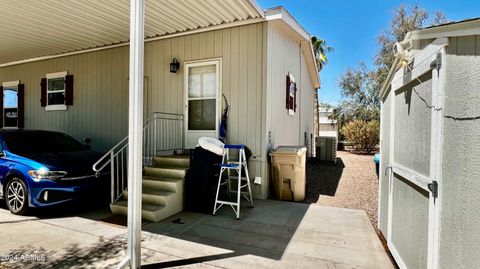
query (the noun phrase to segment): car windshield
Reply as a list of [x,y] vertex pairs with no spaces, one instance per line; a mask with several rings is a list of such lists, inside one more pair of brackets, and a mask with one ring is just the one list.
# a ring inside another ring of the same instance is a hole
[[5,141],[9,151],[16,154],[35,153],[43,153],[66,152],[78,151],[85,150],[85,146],[73,138],[65,134],[52,132],[13,132],[11,133],[5,133]]

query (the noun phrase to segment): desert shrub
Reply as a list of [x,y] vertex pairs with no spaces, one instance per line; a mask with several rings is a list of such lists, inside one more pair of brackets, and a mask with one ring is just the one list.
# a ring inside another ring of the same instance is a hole
[[342,131],[347,141],[352,144],[355,150],[360,150],[365,151],[369,154],[373,151],[375,147],[379,142],[379,121],[375,120],[368,121],[358,120],[353,120],[343,127]]

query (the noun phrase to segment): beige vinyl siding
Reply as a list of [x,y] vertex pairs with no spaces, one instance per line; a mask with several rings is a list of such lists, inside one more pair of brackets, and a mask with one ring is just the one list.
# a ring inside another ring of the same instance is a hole
[[[267,79],[267,133],[271,132],[271,141],[269,141],[272,147],[283,145],[305,145],[304,133],[307,132],[307,137],[310,141],[310,134],[313,134],[313,113],[314,91],[308,72],[302,52],[300,44],[291,38],[273,24],[269,24],[267,36],[268,48]],[[292,73],[297,83],[297,110],[293,116],[289,115],[285,102],[286,98],[286,77],[289,72]]]
[[[145,76],[148,76],[148,92],[146,97],[149,113],[156,111],[164,111],[174,113],[184,114],[184,63],[199,60],[215,58],[221,58],[222,64],[222,91],[231,106],[228,119],[227,142],[232,144],[239,143],[247,145],[252,151],[253,157],[249,163],[250,177],[252,181],[256,175],[262,177],[262,185],[253,185],[254,197],[266,199],[268,195],[268,173],[267,152],[265,148],[265,133],[262,124],[265,118],[264,103],[264,70],[265,63],[264,59],[266,23],[258,23],[248,25],[189,35],[147,43],[145,58]],[[181,64],[178,73],[174,74],[169,72],[169,64],[174,56]],[[225,104],[222,99],[222,112]]]
[[300,55],[301,63],[301,68],[300,72],[301,76],[300,88],[299,92],[300,96],[298,97],[300,101],[301,100],[299,112],[300,127],[300,144],[306,145],[308,150],[308,155],[312,157],[315,151],[315,147],[314,143],[316,134],[314,132],[314,100],[315,96],[314,92],[315,90],[312,85],[305,60],[304,54]]
[[[26,85],[25,104],[25,118],[26,128],[34,128],[63,131],[72,135],[78,139],[91,136],[94,148],[107,149],[127,135],[128,89],[128,46],[48,60],[0,68],[0,81],[19,80]],[[156,111],[184,114],[184,62],[213,58],[222,58],[222,74],[223,84],[222,91],[232,107],[229,117],[228,139],[230,143],[244,143],[251,148],[255,156],[261,156],[262,91],[263,69],[263,23],[242,26],[149,42],[145,44],[145,77],[147,82],[145,96],[146,115]],[[40,105],[40,81],[48,72],[67,71],[74,76],[74,105],[69,107],[67,111],[46,112]],[[175,56],[181,63],[180,71],[175,74],[169,72],[169,64]]]
[[[149,42],[145,43],[145,116],[155,112],[164,112],[184,114],[184,70],[185,62],[215,58],[222,58],[222,91],[231,106],[229,115],[227,139],[228,143],[245,143],[252,151],[253,157],[250,163],[250,173],[252,181],[255,176],[262,176],[262,185],[253,185],[253,191],[256,198],[267,198],[268,172],[265,129],[262,125],[265,121],[265,64],[266,22],[246,25]],[[107,150],[127,135],[128,121],[128,87],[129,47],[125,46],[116,48],[12,66],[0,68],[0,82],[18,80],[25,84],[25,128],[55,130],[67,133],[80,140],[86,137],[91,138],[93,148],[97,150]],[[74,76],[74,105],[69,107],[67,111],[55,111],[47,112],[40,105],[40,80],[49,72],[67,71]],[[169,72],[169,65],[174,57],[180,61],[180,70],[174,74]]]
[[[245,143],[252,151],[254,156],[262,156],[261,147],[261,133],[262,113],[261,109],[262,93],[262,76],[263,56],[262,46],[263,38],[263,23],[259,23],[238,27],[230,28],[146,43],[145,64],[145,74],[148,78],[148,92],[146,96],[149,114],[155,111],[161,111],[184,114],[184,70],[185,62],[215,58],[222,58],[222,92],[226,97],[231,107],[229,115],[227,138],[229,143]],[[181,62],[180,70],[175,74],[169,72],[169,64],[174,56]]]
[[[91,138],[93,148],[104,151],[127,135],[127,126],[128,98],[127,93],[128,59],[128,47],[118,48],[77,55],[13,66],[0,69],[0,81],[20,80],[25,86],[25,129],[39,129],[60,131],[67,133],[80,140],[86,137]],[[40,80],[50,73],[59,71],[67,71],[74,76],[74,105],[68,107],[68,111],[46,111],[40,104]]]

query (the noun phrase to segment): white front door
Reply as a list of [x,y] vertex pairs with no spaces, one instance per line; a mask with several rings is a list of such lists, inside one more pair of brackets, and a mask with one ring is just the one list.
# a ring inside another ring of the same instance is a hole
[[187,149],[192,149],[197,145],[199,137],[211,137],[218,138],[219,123],[220,115],[220,104],[219,100],[221,85],[221,63],[220,59],[206,61],[185,63],[185,140]]

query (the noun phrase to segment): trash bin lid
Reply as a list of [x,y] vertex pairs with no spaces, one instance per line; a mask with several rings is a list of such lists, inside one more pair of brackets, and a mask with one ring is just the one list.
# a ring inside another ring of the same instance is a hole
[[289,154],[293,154],[300,155],[307,151],[307,148],[303,146],[279,146],[273,150],[271,154],[280,153],[286,154],[285,153]]
[[218,155],[223,156],[224,152],[224,144],[220,141],[217,139],[209,137],[200,137],[198,141],[200,147],[202,147],[202,148]]
[[381,158],[381,154],[375,154],[373,159],[375,163],[379,163]]

